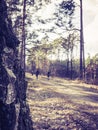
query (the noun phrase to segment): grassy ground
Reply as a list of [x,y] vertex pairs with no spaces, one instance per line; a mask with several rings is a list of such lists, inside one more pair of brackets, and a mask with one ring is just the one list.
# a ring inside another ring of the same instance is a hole
[[27,74],[28,84],[27,97],[27,101],[30,106],[30,110],[33,122],[35,123],[33,124],[34,130],[98,130],[98,86],[92,85],[88,85],[79,81],[74,81],[57,78],[51,78],[49,81],[46,77],[40,76],[38,80],[33,76],[31,74]]

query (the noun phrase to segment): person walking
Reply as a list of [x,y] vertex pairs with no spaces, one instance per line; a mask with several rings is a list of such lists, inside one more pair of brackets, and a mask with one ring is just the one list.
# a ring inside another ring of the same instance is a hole
[[50,78],[50,76],[51,72],[49,70],[47,73],[48,81]]
[[39,70],[37,68],[36,75],[36,79],[38,79],[39,74]]

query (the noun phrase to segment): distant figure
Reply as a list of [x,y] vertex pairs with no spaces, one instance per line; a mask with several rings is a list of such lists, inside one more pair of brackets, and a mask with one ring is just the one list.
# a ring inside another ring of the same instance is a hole
[[33,70],[31,73],[33,77]]
[[37,70],[36,73],[36,79],[38,79],[39,74],[39,70]]
[[52,72],[48,71],[47,74],[47,75],[49,81],[50,73]]

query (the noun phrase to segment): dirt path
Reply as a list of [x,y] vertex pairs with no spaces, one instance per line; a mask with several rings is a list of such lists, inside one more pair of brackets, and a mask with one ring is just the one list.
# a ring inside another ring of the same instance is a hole
[[30,106],[30,109],[32,117],[34,124],[33,123],[34,130],[98,130],[98,90],[97,88],[98,86],[90,85],[85,84],[78,81],[72,81],[58,78],[54,78],[49,80],[48,81],[46,77],[39,77],[38,81],[37,79],[36,81],[35,77],[28,74],[27,77],[29,82],[28,84],[28,88],[27,95],[28,99],[27,99]]

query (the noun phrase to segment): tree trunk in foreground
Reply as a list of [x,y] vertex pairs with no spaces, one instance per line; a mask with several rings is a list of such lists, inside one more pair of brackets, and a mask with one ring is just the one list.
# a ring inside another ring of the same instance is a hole
[[19,42],[17,38],[15,36],[12,29],[11,22],[8,18],[7,13],[7,8],[6,4],[4,0],[0,0],[0,130],[33,130],[32,125],[32,121],[31,119],[28,105],[26,103],[26,93],[27,83],[24,78],[24,70],[22,70],[20,66],[20,62],[17,57],[18,53],[17,47],[18,47]]

